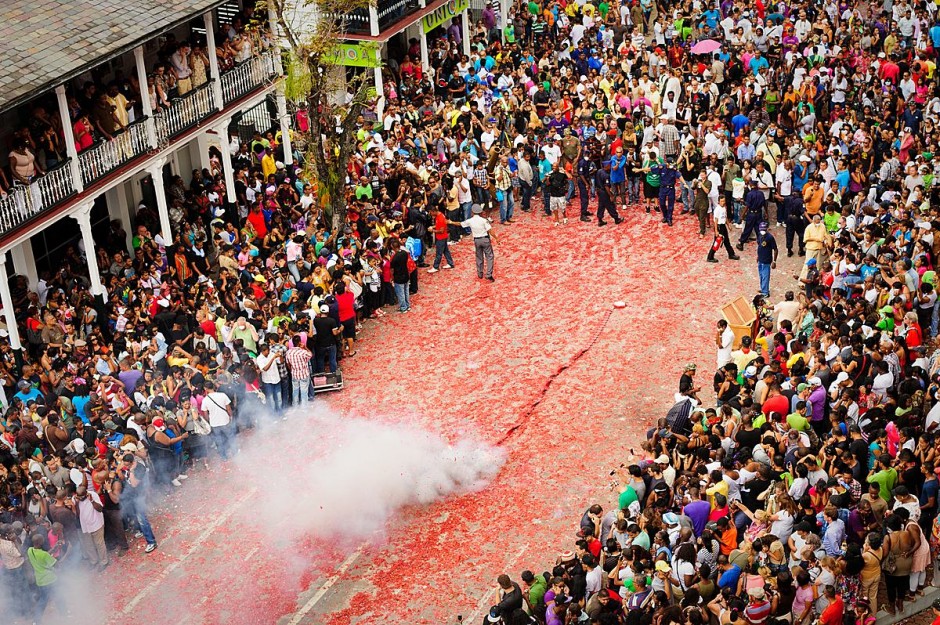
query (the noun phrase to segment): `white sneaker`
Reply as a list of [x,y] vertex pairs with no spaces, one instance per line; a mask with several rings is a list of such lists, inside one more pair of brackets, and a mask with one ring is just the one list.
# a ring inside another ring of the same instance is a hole
[[147,545],[145,549],[145,553],[150,553],[154,551],[157,547],[156,543],[151,543]]
[[563,218],[563,222],[561,222],[565,225],[569,224],[568,223],[568,219],[567,218]]
[[170,483],[174,486],[179,487],[182,485],[180,481],[177,479],[175,479]]
[[186,474],[181,474],[179,475],[178,475],[177,479],[182,480],[188,479],[189,476]]
[[443,266],[443,269],[451,269],[455,268],[451,265],[447,265]]
[[428,274],[432,274],[438,272],[438,269],[431,267],[427,272]]
[[734,224],[734,227],[737,229],[743,229],[743,224]]

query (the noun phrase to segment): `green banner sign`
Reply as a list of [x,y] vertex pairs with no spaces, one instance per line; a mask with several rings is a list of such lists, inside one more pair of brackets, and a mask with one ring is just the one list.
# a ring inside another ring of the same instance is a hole
[[354,43],[343,43],[337,44],[335,51],[328,62],[336,65],[372,68],[381,67],[382,61],[379,52],[379,44],[372,42],[358,42]]
[[461,14],[469,8],[469,0],[449,0],[432,12],[422,18],[423,29],[425,33],[429,32],[443,23]]

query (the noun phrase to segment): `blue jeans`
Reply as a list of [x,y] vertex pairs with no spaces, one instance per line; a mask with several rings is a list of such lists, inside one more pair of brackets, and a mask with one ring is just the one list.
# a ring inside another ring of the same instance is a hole
[[526,212],[530,210],[531,206],[531,199],[533,192],[533,186],[523,181],[520,183],[521,197],[521,209]]
[[630,204],[638,204],[640,200],[641,184],[641,180],[638,178],[628,178],[626,182],[628,199]]
[[394,282],[394,288],[398,299],[400,312],[404,312],[410,309],[409,290],[409,283],[400,283]]
[[281,386],[280,383],[262,383],[262,390],[272,410],[276,413],[280,413],[283,407],[282,402]]
[[503,198],[500,202],[500,222],[503,223],[512,218],[514,206],[514,199],[512,191],[512,188],[502,191],[501,191]]
[[769,296],[770,290],[771,264],[763,263],[758,262],[758,268],[760,288],[761,295]]
[[[292,389],[291,393],[292,399],[292,406],[298,406],[305,405],[309,400],[310,377],[306,379],[292,379]],[[335,357],[335,346],[334,348],[334,359]]]
[[692,182],[683,180],[681,183],[681,194],[682,212],[684,213],[693,211],[692,205],[693,207],[694,192]]
[[156,540],[150,523],[146,513],[146,498],[142,495],[128,500],[129,515],[137,524],[140,531],[148,544],[156,544]]
[[215,443],[218,452],[223,460],[228,460],[231,456],[232,442],[236,435],[234,423],[230,423],[224,426],[213,426],[211,436]]
[[[465,202],[459,206],[463,216],[463,221],[466,221],[470,219],[472,215],[472,202]],[[463,231],[464,234],[470,234],[471,232],[469,228],[464,228]]]
[[433,269],[439,269],[440,267],[442,258],[446,259],[448,264],[453,267],[454,263],[452,258],[447,239],[435,239],[435,258],[433,262]]
[[329,364],[329,369],[330,373],[335,373],[337,369],[336,351],[336,345],[331,345],[328,347],[316,347],[316,366],[315,373],[324,373],[326,364]]
[[569,179],[568,184],[568,191],[566,195],[566,202],[570,202],[573,197],[574,197],[576,188],[575,183],[573,179]]

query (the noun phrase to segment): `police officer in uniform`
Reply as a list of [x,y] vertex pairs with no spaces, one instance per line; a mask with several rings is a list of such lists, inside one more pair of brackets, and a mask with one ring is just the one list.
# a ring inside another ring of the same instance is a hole
[[594,182],[598,200],[597,216],[598,220],[598,226],[603,226],[607,224],[603,219],[605,211],[611,216],[616,224],[620,224],[624,220],[619,215],[615,206],[610,180],[610,174],[611,162],[610,159],[603,161],[601,169],[597,170],[594,177]]
[[680,177],[678,170],[673,165],[674,157],[670,157],[663,163],[651,168],[651,172],[660,176],[659,198],[659,209],[663,216],[661,222],[673,226],[673,213],[675,205],[676,195],[675,186]]
[[758,226],[764,219],[764,215],[766,204],[766,199],[763,192],[758,187],[758,182],[756,178],[752,178],[750,182],[751,189],[746,194],[744,198],[745,211],[744,220],[745,224],[741,236],[736,248],[740,251],[744,249],[744,244],[749,240],[750,236],[758,230]]
[[577,164],[577,172],[578,176],[577,183],[581,211],[580,220],[586,222],[591,220],[588,207],[589,205],[589,192],[592,180],[596,172],[598,171],[595,162],[590,158],[590,154],[583,150]]
[[489,221],[481,216],[483,209],[479,204],[473,204],[471,208],[472,216],[467,221],[449,223],[470,229],[474,245],[478,278],[485,278],[490,281],[496,281],[493,276],[494,262],[493,243],[497,242]]
[[765,297],[769,297],[770,293],[770,285],[771,269],[775,268],[778,254],[778,247],[775,238],[768,230],[768,223],[762,222],[758,225],[757,254],[758,270],[760,285],[760,293]]
[[807,224],[805,217],[805,208],[802,194],[794,187],[790,195],[783,200],[783,208],[785,216],[787,257],[792,257],[794,240],[796,237],[798,244],[798,252],[801,257],[805,255],[803,235]]

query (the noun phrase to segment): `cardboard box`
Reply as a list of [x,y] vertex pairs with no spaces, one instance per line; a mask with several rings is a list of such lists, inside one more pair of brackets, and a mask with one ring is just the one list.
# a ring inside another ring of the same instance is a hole
[[741,339],[745,336],[751,336],[752,328],[753,324],[756,320],[756,315],[751,306],[750,302],[744,296],[740,296],[723,305],[720,309],[723,318],[727,321],[735,336],[733,347],[735,349],[739,349],[741,345]]

